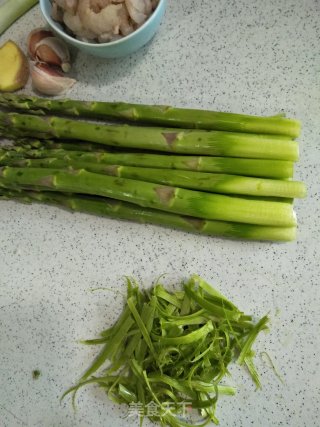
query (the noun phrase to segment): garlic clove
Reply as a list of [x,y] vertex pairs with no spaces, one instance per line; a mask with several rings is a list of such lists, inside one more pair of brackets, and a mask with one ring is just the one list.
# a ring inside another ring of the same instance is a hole
[[34,89],[43,94],[48,95],[59,95],[64,93],[73,86],[76,80],[71,78],[65,77],[59,70],[44,63],[38,63],[33,64],[31,71],[32,83]]
[[35,49],[35,55],[38,60],[46,63],[51,65],[60,66],[63,71],[66,72],[70,71],[71,67],[70,58],[70,54],[67,45],[61,40],[56,37],[47,37],[42,39],[36,44]]
[[49,37],[53,37],[53,32],[45,28],[37,28],[30,32],[28,36],[27,41],[28,55],[29,55],[31,59],[35,59],[35,57],[36,45],[43,39]]

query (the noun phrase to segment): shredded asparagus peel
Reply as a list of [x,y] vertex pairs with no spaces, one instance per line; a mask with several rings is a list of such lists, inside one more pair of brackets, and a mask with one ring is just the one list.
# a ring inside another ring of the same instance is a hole
[[[238,357],[238,363],[246,365],[256,386],[260,388],[260,381],[253,361],[254,353],[252,346],[259,333],[267,329],[268,317],[264,316],[258,323],[254,323],[251,316],[246,315],[227,299],[198,276],[194,275],[183,284],[183,291],[168,292],[159,281],[151,290],[140,290],[136,281],[127,279],[127,300],[122,314],[114,326],[100,333],[100,338],[83,342],[89,345],[104,345],[101,351],[77,384],[65,392],[62,398],[72,392],[74,400],[78,389],[89,384],[95,384],[104,389],[111,400],[119,404],[127,404],[129,411],[137,410],[142,426],[143,418],[147,417],[163,426],[177,427],[206,425],[211,422],[218,423],[215,413],[216,404],[220,394],[232,395],[236,393],[234,388],[220,382],[229,374],[228,365]],[[193,416],[197,414],[197,422],[186,416],[186,408],[192,408]]]

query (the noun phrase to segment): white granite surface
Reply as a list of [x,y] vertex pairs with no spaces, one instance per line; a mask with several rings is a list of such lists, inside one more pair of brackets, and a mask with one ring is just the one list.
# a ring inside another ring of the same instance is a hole
[[[79,393],[78,411],[74,413],[68,398],[61,405],[59,399],[63,391],[76,380],[95,354],[94,349],[78,344],[79,339],[91,337],[114,320],[121,309],[121,297],[108,293],[90,292],[91,288],[103,286],[124,290],[123,275],[134,275],[148,286],[157,275],[168,273],[168,280],[178,281],[191,273],[198,273],[218,287],[244,310],[260,316],[270,311],[272,319],[271,334],[261,336],[256,347],[259,352],[267,350],[285,381],[281,384],[268,364],[258,357],[257,363],[262,376],[263,389],[257,392],[245,373],[234,367],[233,382],[240,390],[235,398],[221,398],[216,411],[222,426],[279,426],[302,427],[320,426],[319,410],[320,272],[319,263],[320,217],[319,211],[320,127],[320,5],[318,0],[170,0],[166,16],[159,33],[151,44],[131,57],[113,61],[99,60],[78,53],[74,68],[78,83],[69,95],[79,98],[169,104],[268,115],[283,111],[302,120],[301,160],[296,169],[296,178],[305,180],[308,186],[308,198],[295,204],[300,226],[298,240],[288,244],[252,243],[202,237],[153,226],[146,226],[71,213],[53,207],[20,205],[12,202],[0,202],[0,427],[110,426],[117,427],[138,426],[137,420],[125,419],[126,410],[109,403],[100,389],[89,388]],[[1,43],[9,37],[24,45],[28,31],[42,23],[39,11],[34,9],[0,38]],[[39,380],[31,379],[34,368],[42,371]]]

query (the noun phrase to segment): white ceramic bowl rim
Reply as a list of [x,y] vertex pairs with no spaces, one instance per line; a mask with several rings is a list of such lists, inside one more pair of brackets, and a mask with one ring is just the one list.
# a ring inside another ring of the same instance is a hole
[[[109,46],[115,46],[120,44],[132,38],[137,34],[143,31],[144,28],[149,24],[156,18],[156,14],[161,4],[165,2],[165,0],[160,0],[156,8],[150,16],[145,22],[144,24],[130,34],[118,40],[104,43],[91,43],[82,41],[75,38],[66,33],[64,30],[59,27],[57,21],[53,20],[53,18],[44,11],[43,5],[45,0],[40,0],[40,5],[42,12],[45,17],[51,24],[57,32],[61,34],[72,42],[79,43],[79,45],[88,46],[93,46],[96,48],[101,48]],[[49,1],[51,0],[46,0]]]

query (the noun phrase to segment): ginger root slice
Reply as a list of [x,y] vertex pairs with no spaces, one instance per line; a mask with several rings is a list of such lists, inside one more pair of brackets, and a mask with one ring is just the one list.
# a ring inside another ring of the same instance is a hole
[[29,68],[28,61],[26,56],[16,43],[9,39],[5,44],[0,47],[0,91],[8,92],[12,92],[22,88],[26,85],[29,77]]

